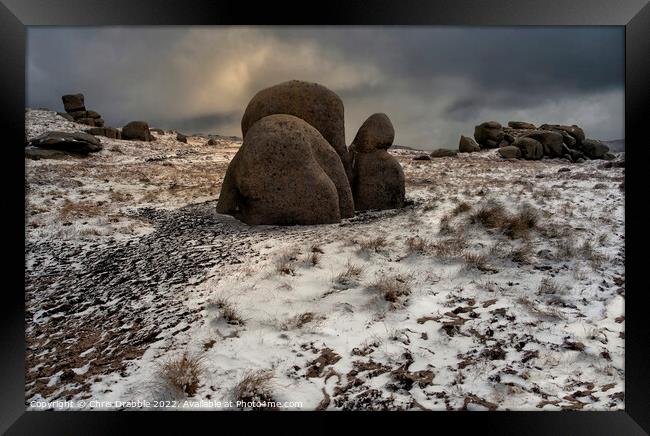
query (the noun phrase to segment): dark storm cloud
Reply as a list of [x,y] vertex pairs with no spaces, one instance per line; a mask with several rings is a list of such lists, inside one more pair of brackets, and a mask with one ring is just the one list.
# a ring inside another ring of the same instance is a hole
[[263,87],[294,78],[320,82],[339,93],[345,103],[347,139],[351,140],[362,121],[373,112],[385,111],[395,123],[398,143],[431,147],[455,147],[459,133],[471,133],[474,125],[489,118],[503,122],[516,118],[537,122],[581,124],[590,136],[608,139],[623,137],[623,112],[624,36],[622,28],[589,27],[571,28],[345,27],[172,27],[166,28],[29,29],[28,38],[28,105],[60,109],[60,95],[71,92],[85,92],[88,107],[102,113],[109,123],[120,125],[132,119],[152,119],[163,128],[240,135],[239,120],[250,97]]

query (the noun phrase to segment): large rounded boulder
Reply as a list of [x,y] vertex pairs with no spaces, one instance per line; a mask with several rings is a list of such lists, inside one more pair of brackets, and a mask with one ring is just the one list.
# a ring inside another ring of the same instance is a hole
[[551,157],[559,157],[563,155],[563,135],[555,131],[545,130],[535,130],[523,136],[531,138],[541,143],[543,147],[544,155]]
[[335,223],[343,216],[351,216],[353,212],[352,196],[345,171],[339,157],[317,129],[302,119],[291,115],[282,114],[263,117],[248,128],[242,145],[227,169],[217,206],[217,212],[232,215],[250,225],[270,224],[275,225],[301,225]]
[[509,145],[509,146],[502,147],[498,149],[498,153],[504,158],[509,159],[517,159],[521,158],[521,151],[518,147],[513,145]]
[[127,140],[152,141],[153,137],[149,129],[148,123],[143,121],[133,121],[130,122],[122,128],[122,139]]
[[547,130],[552,130],[560,132],[564,132],[572,137],[575,141],[573,145],[572,145],[565,141],[566,145],[572,148],[580,148],[585,139],[585,134],[582,128],[576,125],[572,125],[570,126],[566,125],[550,124],[544,124],[540,126],[540,129]]
[[390,120],[387,115],[378,113],[370,116],[361,126],[350,148],[353,155],[353,179],[352,188],[355,209],[361,211],[375,209],[393,209],[403,207],[405,202],[405,178],[402,167],[396,158],[386,151],[392,144],[394,137],[394,129]]
[[461,135],[459,143],[459,152],[464,153],[468,153],[475,152],[480,150],[480,148],[473,138]]
[[395,135],[394,127],[386,114],[382,113],[375,113],[366,119],[358,131],[352,143],[351,148],[357,152],[366,153],[381,149],[387,150],[393,143]]
[[516,139],[513,145],[520,149],[521,153],[521,158],[529,160],[537,160],[542,159],[544,153],[544,149],[542,144],[538,141],[530,137],[523,136]]
[[498,148],[500,143],[504,138],[504,132],[501,124],[495,121],[488,121],[475,126],[474,137],[476,141],[482,149],[489,148]]
[[527,129],[532,130],[537,129],[535,125],[531,123],[522,121],[509,121],[508,124],[509,127],[515,129]]
[[592,139],[585,139],[582,145],[581,151],[588,157],[591,159],[602,159],[609,151],[609,147],[605,144],[600,141]]
[[252,125],[260,119],[270,115],[279,114],[287,114],[295,116],[305,121],[316,129],[334,149],[339,156],[348,176],[351,176],[351,160],[345,143],[344,108],[342,101],[337,94],[320,84],[295,80],[291,80],[259,91],[251,100],[245,110],[241,123],[244,140]]

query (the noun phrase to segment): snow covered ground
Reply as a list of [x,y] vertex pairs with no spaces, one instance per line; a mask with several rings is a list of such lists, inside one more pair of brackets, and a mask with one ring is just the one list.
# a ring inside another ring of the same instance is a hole
[[[492,151],[421,161],[411,160],[418,152],[394,149],[406,172],[408,206],[401,210],[363,213],[334,225],[282,227],[246,225],[214,211],[225,169],[241,143],[226,137],[209,147],[206,137],[188,137],[188,145],[175,141],[175,132],[167,132],[150,143],[100,138],[105,149],[86,158],[26,161],[26,320],[27,348],[26,401],[30,409],[163,407],[227,409],[252,407],[235,401],[257,401],[256,406],[285,409],[562,410],[616,410],[624,408],[624,203],[622,155],[612,164],[597,160],[575,165],[561,160],[505,161]],[[47,111],[27,111],[26,116],[28,139],[47,130],[80,130],[84,128]]]

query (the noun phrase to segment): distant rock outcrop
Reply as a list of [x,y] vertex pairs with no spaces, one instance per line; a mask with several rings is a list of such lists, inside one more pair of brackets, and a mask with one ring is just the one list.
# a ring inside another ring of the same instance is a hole
[[515,129],[536,129],[535,125],[531,123],[522,121],[509,121],[508,123],[508,127]]
[[459,152],[464,153],[469,153],[473,152],[480,151],[480,147],[473,138],[467,136],[461,135],[459,143]]
[[118,129],[111,127],[94,127],[85,131],[91,135],[98,136],[102,136],[107,137],[113,139],[122,139],[121,133]]
[[144,121],[133,121],[130,122],[122,128],[122,139],[127,140],[152,141],[153,137],[149,129],[148,123]]
[[497,148],[504,138],[504,132],[501,124],[495,121],[488,121],[475,126],[474,137],[476,141],[480,146],[483,149]]
[[382,113],[377,113],[370,116],[360,127],[350,148],[353,155],[353,183],[352,188],[355,209],[361,211],[375,209],[393,209],[403,207],[405,202],[405,177],[401,166],[395,157],[388,153],[387,149],[391,146],[394,138],[394,128],[388,116]]
[[452,157],[456,156],[457,152],[456,150],[444,149],[438,149],[431,152],[430,156],[433,158]]
[[181,133],[177,133],[176,138],[176,140],[180,142],[188,144],[187,143],[187,136]]
[[29,143],[29,145],[43,149],[54,150],[61,152],[77,155],[86,155],[93,152],[97,152],[101,150],[102,146],[99,140],[92,135],[86,133],[78,132],[73,133],[69,132],[51,131],[32,139]]
[[[543,124],[538,127],[531,123],[522,121],[508,121],[508,127],[503,128],[497,121],[487,121],[476,126],[474,136],[482,149],[499,147],[499,154],[505,158],[519,158],[533,160],[545,157],[566,159],[571,162],[580,163],[587,159],[612,159],[616,156],[609,152],[609,147],[604,142],[586,138],[584,130],[576,125]],[[461,136],[461,143],[458,148],[464,147],[468,149],[469,145],[462,145],[467,137]],[[514,157],[518,153],[511,146],[517,147],[521,156]]]
[[79,93],[80,94],[71,94],[63,95],[62,98],[64,108],[68,116],[63,116],[70,121],[70,116],[74,122],[91,126],[103,127],[105,123],[100,114],[95,111],[86,109],[85,104],[85,99],[83,94]]
[[502,157],[512,159],[516,159],[521,157],[521,150],[516,146],[509,145],[509,146],[502,147],[497,150]]

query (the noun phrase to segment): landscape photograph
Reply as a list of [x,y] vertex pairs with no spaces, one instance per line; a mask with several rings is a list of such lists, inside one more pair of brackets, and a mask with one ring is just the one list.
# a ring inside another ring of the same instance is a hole
[[609,411],[625,409],[625,28],[613,26],[458,27],[454,26],[215,26],[41,27],[27,30],[25,133],[25,400],[26,410],[404,411]]

